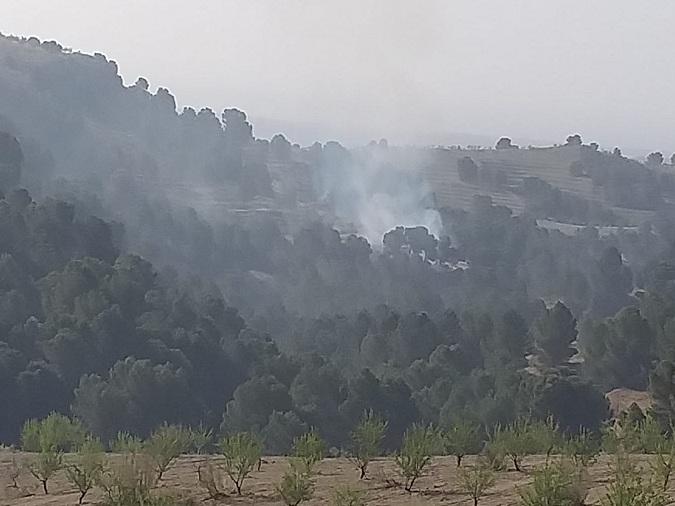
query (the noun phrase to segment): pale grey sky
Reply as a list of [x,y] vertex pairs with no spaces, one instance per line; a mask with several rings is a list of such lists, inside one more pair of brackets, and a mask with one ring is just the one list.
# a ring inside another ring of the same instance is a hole
[[333,138],[352,143],[385,136],[395,143],[452,143],[454,131],[488,136],[511,135],[515,141],[562,141],[568,133],[580,131],[585,140],[594,140],[609,148],[618,145],[626,149],[674,151],[675,145],[675,1],[671,0],[445,0],[0,0],[0,32],[57,40],[63,45],[87,52],[101,51],[117,62],[127,83],[145,75],[153,86],[168,86],[181,105],[243,108],[253,120],[258,135],[267,136],[282,128],[291,139],[303,142]]

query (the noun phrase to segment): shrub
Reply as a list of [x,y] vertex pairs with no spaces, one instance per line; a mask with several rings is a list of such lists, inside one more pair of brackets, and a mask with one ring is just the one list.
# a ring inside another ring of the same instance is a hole
[[84,498],[94,485],[100,480],[100,476],[103,471],[103,464],[104,450],[102,445],[98,441],[89,439],[81,447],[78,452],[75,463],[71,464],[66,467],[66,471],[68,479],[77,489],[81,493],[78,502],[81,505]]
[[212,443],[214,434],[212,429],[210,429],[201,424],[196,428],[189,428],[191,447],[197,454],[202,454]]
[[658,454],[669,443],[669,438],[663,431],[661,426],[654,417],[648,415],[642,420],[637,422],[635,427],[636,437],[636,443],[634,449],[643,453],[652,454]]
[[423,475],[425,469],[431,462],[435,444],[438,440],[438,432],[433,427],[429,426],[414,425],[404,433],[403,443],[400,452],[396,457],[396,463],[402,476],[405,480],[405,490],[410,492],[416,480]]
[[656,482],[652,479],[645,481],[642,477],[639,469],[631,459],[630,455],[620,451],[616,456],[616,461],[613,467],[613,481],[608,485],[605,497],[601,501],[602,506],[664,506],[668,503],[666,495]]
[[255,436],[247,432],[241,432],[231,436],[225,437],[221,443],[221,449],[225,458],[225,471],[234,484],[238,495],[241,495],[241,489],[244,481],[250,474],[261,459],[262,449],[262,442]]
[[287,506],[296,506],[302,502],[312,499],[314,488],[314,484],[311,477],[304,468],[298,467],[297,463],[293,462],[283,476],[279,484],[276,488],[282,499]]
[[178,457],[188,449],[189,445],[189,435],[186,430],[179,426],[163,424],[160,428],[153,432],[144,445],[144,450],[148,455],[154,464],[157,475],[157,480],[161,480],[164,474]]
[[198,477],[198,481],[201,486],[206,489],[210,499],[216,500],[225,494],[221,492],[220,488],[224,481],[221,469],[220,467],[214,464],[210,458],[206,458],[204,463],[199,464],[197,469]]
[[374,415],[372,411],[364,413],[363,417],[351,435],[353,450],[353,458],[360,472],[360,479],[365,478],[370,461],[381,454],[381,443],[384,437],[388,425],[386,421]]
[[460,467],[463,457],[470,454],[478,454],[481,449],[483,441],[479,429],[476,425],[465,422],[461,422],[451,426],[448,430],[444,432],[444,438],[446,451],[451,455],[455,455],[456,459],[457,467]]
[[9,472],[9,477],[12,482],[13,483],[9,486],[13,488],[18,488],[18,479],[21,474],[22,466],[20,461],[17,456],[16,451],[12,448],[10,465]]
[[33,476],[41,482],[45,494],[48,494],[48,480],[58,471],[63,467],[63,455],[61,451],[52,448],[48,450],[42,450],[37,456],[34,462],[29,466],[29,470]]
[[157,481],[154,462],[146,455],[128,453],[120,459],[113,462],[101,475],[98,482],[105,494],[102,504],[106,506],[187,506],[188,502],[180,501],[169,495],[154,495],[153,490]]
[[561,460],[553,463],[547,460],[546,464],[535,471],[533,482],[527,487],[519,491],[522,506],[582,506],[587,495],[587,489],[583,473],[579,468],[570,462]]
[[333,492],[332,503],[333,506],[365,506],[365,495],[363,491],[354,489],[347,486],[337,487]]
[[316,431],[312,429],[310,432],[304,434],[294,440],[292,453],[294,457],[300,461],[304,467],[305,473],[309,475],[312,474],[315,465],[322,460],[325,452],[325,445]]
[[651,415],[635,420],[626,417],[618,423],[606,428],[603,436],[603,449],[609,453],[614,453],[621,450],[631,453],[640,453],[655,454],[669,439],[658,422]]
[[143,449],[143,441],[139,438],[127,432],[118,432],[115,439],[110,444],[111,451],[118,453],[128,453],[135,454],[140,453]]
[[655,478],[659,481],[664,492],[667,490],[673,470],[673,467],[675,463],[675,446],[671,439],[658,448],[653,462],[651,464],[651,468]]
[[492,440],[486,447],[484,453],[483,451],[483,456],[486,462],[490,469],[494,471],[503,471],[506,467],[505,463],[506,455],[503,448],[494,442]]
[[489,462],[484,459],[480,459],[475,465],[469,468],[464,468],[459,470],[460,484],[461,490],[472,498],[474,506],[478,505],[479,501],[494,484],[495,482],[494,472],[491,467]]
[[600,441],[583,428],[578,434],[570,436],[564,440],[562,447],[562,453],[572,459],[575,465],[586,467],[595,462],[600,450]]

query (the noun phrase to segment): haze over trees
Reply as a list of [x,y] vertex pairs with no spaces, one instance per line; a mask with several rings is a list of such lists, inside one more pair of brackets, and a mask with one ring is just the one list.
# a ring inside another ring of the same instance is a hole
[[[675,271],[672,258],[675,222],[668,196],[675,183],[667,165],[652,156],[646,165],[584,143],[577,133],[549,152],[518,148],[506,137],[492,150],[462,150],[444,172],[479,192],[456,207],[435,205],[442,191],[409,167],[427,167],[456,155],[452,149],[397,148],[381,142],[350,150],[333,141],[301,148],[279,134],[269,141],[257,138],[244,111],[176,110],[176,101],[164,87],[153,92],[145,78],[125,87],[114,63],[102,55],[73,54],[54,43],[1,37],[0,52],[0,442],[17,443],[24,423],[56,412],[71,416],[106,443],[124,432],[146,439],[165,422],[233,434],[250,431],[260,435],[266,453],[288,453],[296,440],[312,428],[330,447],[348,447],[365,412],[387,430],[370,436],[368,455],[396,450],[412,424],[425,431],[430,423],[459,430],[467,421],[485,432],[528,415],[540,421],[553,417],[563,432],[598,431],[609,415],[605,393],[617,387],[652,391],[655,418],[666,425],[674,414],[672,399],[675,332]],[[532,175],[518,180],[489,156],[577,157],[561,171],[567,179],[593,184],[603,199],[595,200]],[[506,194],[524,204],[517,211],[499,203]],[[650,214],[638,226],[624,221],[641,212]],[[559,228],[542,226],[542,221],[558,223]]]

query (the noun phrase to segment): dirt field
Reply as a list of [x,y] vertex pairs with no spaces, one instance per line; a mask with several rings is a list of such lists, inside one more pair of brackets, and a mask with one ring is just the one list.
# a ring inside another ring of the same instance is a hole
[[[421,479],[412,494],[406,493],[391,482],[399,479],[392,459],[379,459],[371,464],[370,478],[360,482],[354,466],[347,458],[325,459],[318,467],[315,498],[308,505],[331,505],[332,490],[337,486],[344,485],[365,490],[368,505],[468,505],[472,503],[457,487],[457,474],[454,459],[450,457],[436,457],[425,477]],[[218,504],[208,500],[207,495],[198,485],[196,467],[204,458],[200,456],[184,456],[171,468],[162,481],[160,487],[182,496],[188,496],[203,504],[244,505],[268,506],[282,504],[274,487],[287,467],[286,458],[267,457],[260,472],[255,472],[244,485],[244,497],[235,497],[233,488],[230,496],[223,498]],[[77,504],[78,495],[67,481],[62,470],[50,483],[50,495],[44,496],[39,483],[24,469],[18,480],[19,488],[12,488],[10,478],[11,452],[2,450],[0,454],[0,506],[68,506]],[[517,487],[525,486],[531,478],[531,472],[544,458],[532,457],[525,460],[524,472],[506,471],[498,474],[496,485],[480,504],[486,506],[506,506],[518,504]],[[609,467],[610,457],[602,457],[590,470],[592,485],[587,504],[597,504],[609,477]],[[95,491],[85,499],[85,504],[96,504],[100,498],[99,492]],[[25,463],[32,457],[28,454],[16,454]],[[469,456],[465,465],[470,465],[473,461]],[[670,494],[675,498],[675,487]]]

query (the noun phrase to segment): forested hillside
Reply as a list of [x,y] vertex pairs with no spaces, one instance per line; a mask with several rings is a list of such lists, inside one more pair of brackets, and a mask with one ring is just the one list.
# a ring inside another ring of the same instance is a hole
[[[314,426],[331,446],[341,447],[364,412],[370,409],[390,422],[385,446],[394,448],[412,422],[450,425],[466,419],[488,428],[524,417],[545,420],[552,415],[564,432],[597,431],[610,415],[604,393],[619,388],[650,391],[654,415],[665,427],[675,412],[675,272],[671,166],[653,156],[646,165],[570,137],[564,146],[542,150],[517,148],[502,139],[494,150],[400,148],[382,141],[351,151],[334,141],[303,148],[278,135],[269,141],[257,138],[243,111],[177,110],[167,89],[150,92],[147,80],[124,86],[115,64],[102,55],[74,54],[55,43],[2,37],[0,46],[0,442],[16,442],[24,422],[56,411],[79,419],[86,428],[107,442],[122,430],[144,437],[163,422],[196,426],[201,423],[225,433],[252,429],[264,438],[267,453],[286,453],[294,438]],[[540,226],[540,222],[576,225],[572,234]]]

